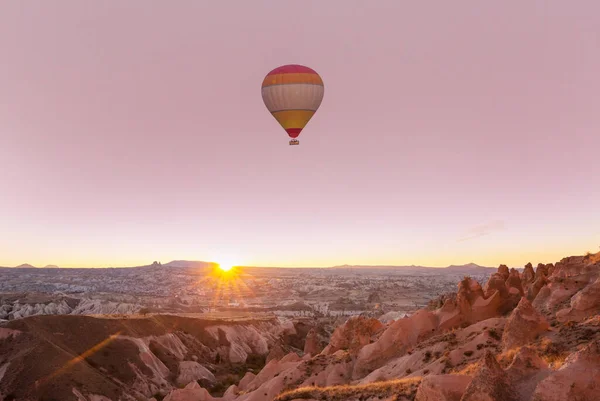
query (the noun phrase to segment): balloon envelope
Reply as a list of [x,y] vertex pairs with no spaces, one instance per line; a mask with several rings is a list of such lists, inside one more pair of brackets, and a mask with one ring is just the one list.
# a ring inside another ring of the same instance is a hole
[[276,68],[267,74],[262,83],[262,98],[267,108],[291,138],[297,138],[302,130],[313,116],[321,104],[324,94],[324,84],[320,76],[311,68],[295,64],[291,64]]

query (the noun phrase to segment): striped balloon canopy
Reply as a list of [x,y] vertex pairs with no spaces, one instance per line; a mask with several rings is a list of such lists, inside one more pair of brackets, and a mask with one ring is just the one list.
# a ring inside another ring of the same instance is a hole
[[324,84],[319,74],[309,67],[295,64],[291,64],[278,67],[269,72],[264,79],[262,85],[262,98],[267,108],[292,139],[289,144],[299,144],[296,139],[320,106],[324,95]]

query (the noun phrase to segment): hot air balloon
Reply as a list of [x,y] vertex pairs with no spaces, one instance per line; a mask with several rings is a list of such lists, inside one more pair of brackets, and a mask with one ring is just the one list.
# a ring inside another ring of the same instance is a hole
[[319,74],[309,67],[295,64],[291,64],[278,67],[269,72],[264,79],[262,85],[262,98],[268,110],[284,129],[291,138],[289,145],[298,145],[300,141],[296,139],[320,106],[324,95],[324,84]]

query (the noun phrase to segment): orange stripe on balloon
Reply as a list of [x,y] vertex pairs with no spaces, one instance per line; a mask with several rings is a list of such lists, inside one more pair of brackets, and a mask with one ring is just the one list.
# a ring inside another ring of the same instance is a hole
[[292,84],[302,83],[309,84],[324,85],[324,84],[321,78],[318,74],[306,73],[287,73],[283,74],[279,74],[271,75],[266,76],[262,84],[262,88],[273,85]]

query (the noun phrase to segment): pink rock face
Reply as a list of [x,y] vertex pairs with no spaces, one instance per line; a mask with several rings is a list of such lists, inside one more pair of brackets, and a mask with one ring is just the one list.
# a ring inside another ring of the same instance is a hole
[[374,318],[367,318],[361,316],[350,318],[346,323],[336,328],[330,340],[329,344],[322,353],[329,355],[341,349],[348,350],[351,354],[355,354],[364,346],[371,343],[371,338],[384,327],[380,321]]
[[556,313],[557,319],[562,322],[571,321],[581,321],[589,317],[600,313],[600,277],[595,282],[587,286],[572,297],[571,302],[571,306]]
[[285,356],[286,354],[285,352],[279,344],[277,344],[272,347],[267,356],[266,361],[267,363],[274,359],[279,360]]
[[[517,304],[521,296],[518,289],[511,287],[507,287],[501,274],[497,273],[491,276],[482,291],[480,286],[471,284],[476,282],[468,277],[461,281],[456,299],[448,299],[442,307],[434,313],[439,317],[438,331],[444,331],[458,327],[464,324],[471,324],[494,317],[499,316],[513,309]],[[518,277],[518,272],[514,272],[517,274],[517,286],[520,287],[520,280]]]
[[458,289],[457,294],[463,296],[467,299],[469,303],[472,303],[475,299],[484,295],[481,287],[477,281],[473,280],[467,276],[458,284]]
[[519,401],[516,391],[510,382],[508,376],[497,362],[493,354],[488,350],[483,358],[482,363],[469,385],[467,387],[460,401]]
[[537,309],[542,310],[554,311],[557,306],[570,298],[584,287],[581,283],[577,284],[573,281],[569,279],[562,279],[562,282],[558,281],[557,282],[555,277],[552,282],[541,288],[538,294],[532,303]]
[[490,277],[485,285],[483,290],[484,292],[484,296],[487,298],[493,295],[494,292],[499,292],[500,296],[503,298],[507,296],[508,290],[505,283],[506,279],[499,273],[495,273]]
[[519,349],[512,362],[509,366],[506,371],[510,378],[515,381],[520,380],[523,378],[536,374],[540,371],[549,369],[548,364],[542,359],[538,355],[533,349],[528,346],[524,346]]
[[239,392],[239,388],[234,384],[233,384],[226,390],[223,396],[221,401],[225,401],[227,400],[234,399]]
[[247,372],[244,376],[240,381],[238,386],[239,390],[247,390],[249,384],[253,381],[256,376],[255,374],[251,372]]
[[432,375],[424,378],[421,382],[417,391],[415,401],[459,401],[472,379],[472,377],[464,375]]
[[348,382],[352,366],[352,359],[346,351],[338,351],[332,355],[327,356],[322,354],[308,361],[289,362],[283,363],[285,358],[280,361],[273,360],[263,368],[253,381],[247,385],[244,394],[240,394],[234,401],[264,401],[271,400],[284,390],[293,387],[319,386],[323,387],[346,383]]
[[527,298],[529,301],[533,301],[536,297],[541,289],[541,288],[545,286],[547,282],[546,276],[542,275],[535,279],[533,283],[528,286],[527,291]]
[[552,373],[546,362],[540,358],[532,348],[526,346],[519,349],[512,362],[506,371],[510,382],[512,383],[521,401],[529,401],[538,383]]
[[215,383],[215,377],[212,372],[211,372],[203,366],[194,361],[181,361],[179,364],[179,375],[177,379],[177,385],[186,385],[194,381],[202,379],[210,381]]
[[522,281],[524,288],[528,283],[533,282],[533,281],[535,277],[535,273],[531,264],[532,263],[528,263],[525,267],[522,276]]
[[496,292],[487,299],[482,297],[476,299],[471,306],[471,311],[470,322],[476,322],[488,319],[499,315],[499,311],[503,305],[503,301],[499,292]]
[[9,338],[7,337],[16,336],[21,332],[16,330],[5,328],[0,328],[0,339]]
[[531,304],[527,299],[523,297],[510,316],[505,327],[502,339],[503,346],[505,350],[520,346],[525,345],[534,339],[538,335],[547,330],[549,326],[546,320]]
[[580,282],[590,283],[596,280],[596,279],[600,274],[600,261],[596,261],[594,255],[590,255],[588,256],[581,256],[564,258],[556,264],[552,276],[558,278],[571,278]]
[[333,356],[320,356],[314,359],[313,358],[314,365],[323,364],[319,367],[316,367],[315,371],[302,382],[299,387],[312,386],[316,386],[323,387],[346,384],[350,380],[353,366],[353,363],[347,352],[343,351],[337,351]]
[[[520,296],[520,291],[516,290],[511,291],[512,287],[507,285],[506,282],[500,274],[496,273],[490,277],[484,288],[484,293],[486,298],[489,298],[493,296],[495,292],[499,294],[499,303],[495,312],[496,316],[501,315],[513,309],[516,305]],[[514,296],[515,292],[519,292],[519,296]]]
[[510,289],[511,288],[516,288],[522,296],[524,293],[522,285],[521,278],[519,272],[515,269],[511,269],[511,270],[507,279],[504,284]]
[[564,365],[557,371],[551,374],[537,385],[532,398],[533,401],[560,401],[567,400],[590,401],[598,401],[600,392],[600,340],[596,340],[580,351],[568,357]]
[[174,390],[165,397],[163,401],[213,401],[214,399],[208,392],[207,390],[203,388],[196,382],[192,382],[183,389]]
[[472,299],[480,297],[484,296],[483,291],[483,290],[481,286],[478,282],[474,280],[469,278],[469,289]]
[[291,352],[286,355],[280,360],[281,363],[292,362],[298,362],[302,360],[299,355],[294,352]]
[[551,295],[551,290],[549,286],[544,286],[540,291],[536,297],[532,302],[532,304],[537,310],[541,310],[548,309],[548,305]]
[[548,274],[547,268],[545,264],[539,263],[536,268],[535,273],[535,277],[536,279],[542,276],[547,276]]
[[507,266],[503,264],[501,265],[500,265],[498,269],[498,273],[503,276],[504,280],[506,280],[509,276],[509,270]]
[[248,383],[248,379],[241,381],[238,387],[249,392],[253,391],[262,386],[263,386],[277,378],[278,379],[281,373],[287,370],[294,370],[303,362],[299,360],[291,361],[284,361],[282,358],[282,361],[272,360],[253,378]]
[[[459,327],[462,323],[467,321],[467,317],[461,310],[457,304],[455,299],[447,299],[442,308],[441,308],[434,312],[438,315],[439,324],[437,329],[442,332],[450,329],[454,327]],[[470,317],[470,307],[467,303],[467,305],[464,309],[468,309]]]
[[409,348],[413,346],[419,341],[431,336],[435,331],[438,325],[438,319],[436,315],[426,310],[419,310],[409,318],[395,321],[391,326],[387,328],[377,341],[362,348],[358,354],[353,374],[354,378],[364,377],[365,374],[382,365],[386,362],[394,357],[403,355]]
[[320,342],[318,336],[317,332],[312,328],[308,333],[305,340],[304,353],[309,354],[313,356],[321,352]]

